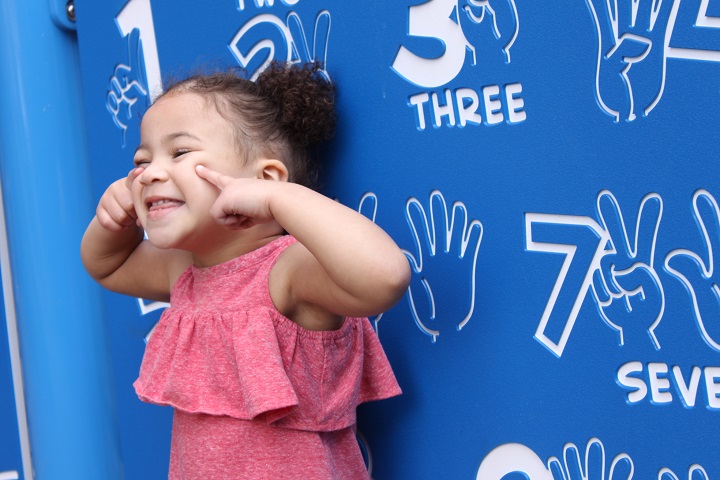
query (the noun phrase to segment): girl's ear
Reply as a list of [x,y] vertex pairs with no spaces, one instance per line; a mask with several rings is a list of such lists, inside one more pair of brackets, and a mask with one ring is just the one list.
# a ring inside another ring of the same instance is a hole
[[277,182],[287,182],[290,175],[285,164],[278,160],[268,158],[264,158],[258,161],[258,177],[264,180],[273,180]]
[[258,177],[266,180],[281,181],[286,182],[289,178],[289,173],[286,166],[281,161],[274,159],[261,159],[259,162]]

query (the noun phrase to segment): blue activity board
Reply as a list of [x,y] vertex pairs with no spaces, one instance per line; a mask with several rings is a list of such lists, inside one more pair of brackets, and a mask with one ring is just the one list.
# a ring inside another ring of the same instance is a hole
[[[273,59],[302,62],[319,59],[338,90],[339,123],[336,138],[328,149],[324,193],[372,218],[404,248],[414,276],[404,301],[372,320],[404,392],[400,397],[360,407],[358,435],[373,479],[720,480],[720,170],[717,165],[720,93],[720,0],[452,0],[406,1],[228,0],[210,2],[142,0],[76,1],[77,26],[96,200],[111,182],[127,174],[139,136],[139,121],[167,78],[210,68],[244,67],[253,78]],[[105,320],[110,328],[125,478],[160,479],[167,470],[171,413],[167,409],[141,404],[132,390],[148,335],[166,305],[105,293]]]
[[[9,328],[4,307],[0,311],[0,480],[18,480],[22,474],[22,453],[21,430],[24,419],[20,420],[18,414],[15,384],[12,367],[14,363],[12,359],[13,351],[11,347],[11,341],[17,341],[16,337],[11,339],[9,332],[15,333],[14,328]],[[0,291],[0,305],[3,305],[4,292]]]

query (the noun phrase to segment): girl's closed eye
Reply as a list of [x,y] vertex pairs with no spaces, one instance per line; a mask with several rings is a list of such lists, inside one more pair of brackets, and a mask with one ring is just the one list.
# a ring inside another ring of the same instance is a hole
[[141,158],[135,158],[133,161],[134,164],[136,168],[139,167],[143,167],[147,166],[150,162],[149,160]]
[[191,150],[190,149],[180,148],[182,149],[177,149],[173,151],[172,157],[175,158],[181,157],[182,156],[186,154],[191,152]]

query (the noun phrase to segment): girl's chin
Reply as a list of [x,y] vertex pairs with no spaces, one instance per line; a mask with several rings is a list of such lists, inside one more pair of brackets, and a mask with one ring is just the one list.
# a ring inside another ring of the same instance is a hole
[[165,235],[153,233],[152,231],[148,232],[146,229],[146,235],[147,239],[154,247],[162,249],[166,249],[179,248],[177,237],[169,238]]

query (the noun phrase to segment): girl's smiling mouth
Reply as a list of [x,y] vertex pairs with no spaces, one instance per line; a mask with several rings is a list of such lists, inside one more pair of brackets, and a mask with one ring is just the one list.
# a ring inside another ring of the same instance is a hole
[[150,202],[146,202],[147,206],[151,209],[157,207],[159,208],[167,204],[171,204],[170,206],[182,204],[185,203],[180,201],[167,199],[161,199],[163,200],[159,200]]
[[150,197],[145,199],[145,203],[148,213],[152,213],[159,214],[164,213],[173,209],[183,206],[186,202],[180,200],[161,197]]

